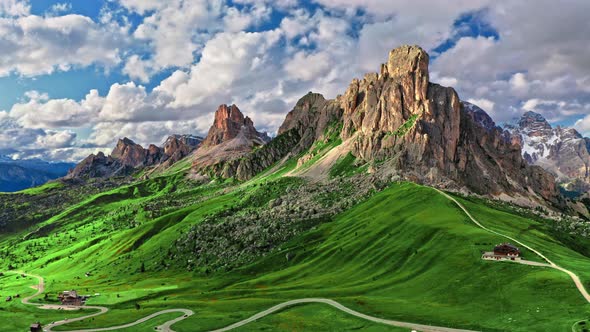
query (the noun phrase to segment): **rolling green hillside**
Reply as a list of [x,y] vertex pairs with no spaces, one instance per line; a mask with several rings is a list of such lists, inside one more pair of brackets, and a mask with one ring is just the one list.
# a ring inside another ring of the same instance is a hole
[[[301,178],[259,177],[245,183],[219,182],[197,185],[179,172],[169,174],[92,196],[65,210],[60,214],[21,233],[5,236],[0,244],[3,271],[10,267],[45,276],[48,298],[39,297],[38,301],[52,303],[61,290],[74,289],[92,296],[87,304],[108,306],[112,311],[87,321],[75,322],[58,329],[113,326],[133,321],[160,310],[170,308],[190,308],[196,314],[174,325],[176,331],[203,331],[226,326],[287,300],[310,297],[330,298],[367,315],[410,322],[486,331],[569,331],[573,324],[589,317],[590,308],[567,275],[554,269],[480,260],[481,252],[505,240],[475,226],[454,203],[432,189],[409,183],[399,183],[371,190],[366,196],[356,197],[345,211],[331,217],[298,221],[271,220],[275,199],[308,189],[311,203],[329,208],[349,197],[355,183],[339,177],[328,187],[315,187]],[[541,221],[518,216],[509,208],[488,207],[484,201],[463,200],[466,207],[488,227],[517,237],[579,275],[585,282],[590,276],[590,260],[581,249],[566,242]],[[297,329],[334,330],[356,327],[362,330],[394,330],[352,317],[335,318],[345,314],[319,304],[309,304],[288,309],[246,326],[242,330]],[[10,321],[10,330],[24,329],[33,321],[39,320],[45,323],[80,314],[37,309],[14,302],[0,302],[0,321]],[[0,279],[0,295],[31,293],[35,280],[6,275]],[[176,316],[170,313],[136,327],[152,331],[154,326]],[[526,260],[541,261],[532,252],[524,251]],[[211,238],[199,237],[201,227],[207,227]],[[252,214],[260,216],[256,223],[248,223]],[[287,229],[280,225],[292,221]],[[214,251],[226,247],[226,252]]]

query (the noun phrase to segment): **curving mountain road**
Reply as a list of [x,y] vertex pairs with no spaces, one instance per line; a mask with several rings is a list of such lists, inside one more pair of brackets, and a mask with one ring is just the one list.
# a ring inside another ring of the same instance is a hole
[[[289,301],[279,304],[243,320],[223,328],[212,331],[210,332],[222,332],[231,330],[243,326],[288,307],[301,304],[316,303],[326,304],[351,315],[370,321],[387,325],[406,328],[426,332],[477,332],[472,330],[459,329],[418,324],[384,319],[363,314],[347,307],[331,299],[319,298],[304,298]],[[44,280],[41,276],[19,272],[8,272],[6,273],[21,274],[36,278],[39,282],[38,286],[34,286],[38,291],[34,294],[22,299],[22,303],[39,307],[41,309],[67,310],[72,308],[81,309],[96,309],[100,311],[91,314],[76,318],[67,319],[49,324],[45,327],[45,331],[51,332],[54,327],[59,326],[104,314],[110,310],[106,307],[94,306],[77,306],[47,305],[29,302],[34,298],[42,294],[45,288]],[[156,331],[170,332],[174,332],[171,328],[172,325],[193,315],[194,311],[187,309],[169,309],[160,311],[130,323],[118,326],[101,328],[74,330],[68,330],[68,332],[89,332],[112,331],[132,327],[143,323],[155,317],[165,314],[179,312],[184,315],[169,321],[155,328]]]
[[[68,310],[73,308],[78,309],[94,309],[98,310],[97,312],[87,315],[75,318],[67,319],[51,323],[44,327],[44,331],[51,332],[54,327],[98,316],[106,313],[110,310],[106,307],[98,306],[75,306],[53,305],[47,305],[39,303],[35,303],[29,302],[34,298],[40,295],[44,292],[45,288],[44,278],[40,276],[19,271],[10,271],[5,273],[20,274],[36,278],[38,281],[38,285],[32,287],[38,290],[36,293],[30,296],[23,298],[21,302],[24,304],[36,306],[41,309],[60,310]],[[180,312],[184,315],[167,322],[160,326],[156,327],[156,331],[173,332],[171,328],[173,324],[185,319],[194,314],[193,310],[185,309],[169,309],[157,312],[131,323],[113,327],[91,329],[71,330],[68,332],[88,332],[111,331],[132,327],[138,325],[158,316],[165,314]]]
[[384,319],[366,315],[351,309],[333,300],[322,298],[305,298],[285,302],[272,307],[241,321],[220,329],[215,330],[210,332],[225,332],[245,325],[266,316],[290,306],[301,304],[314,303],[320,303],[329,305],[344,312],[362,319],[374,322],[392,326],[407,328],[424,332],[476,332],[471,330],[458,329],[426,325]]
[[[155,329],[159,331],[169,332],[173,332],[170,326],[177,322],[185,319],[195,313],[191,310],[187,309],[169,309],[167,310],[163,310],[147,316],[138,320],[134,322],[122,325],[112,327],[100,328],[89,329],[73,330],[68,330],[68,332],[88,332],[111,331],[128,328],[141,324],[151,319],[164,314],[180,312],[184,315],[169,321]],[[99,315],[105,313],[106,312],[100,312],[90,316],[86,316],[78,318],[66,320],[54,323],[47,325],[47,331],[52,331],[51,328],[69,323],[76,321],[82,320],[87,318]]]
[[547,262],[547,264],[531,262],[532,261],[513,261],[516,263],[538,266],[544,266],[556,269],[566,273],[571,277],[580,293],[584,297],[587,302],[590,302],[590,295],[585,288],[579,277],[574,273],[556,264],[537,250],[525,244],[514,238],[490,229],[486,227],[476,220],[462,204],[454,198],[446,193],[436,188],[432,188],[456,204],[469,218],[469,219],[479,227],[489,232],[503,237],[508,239],[533,252]]

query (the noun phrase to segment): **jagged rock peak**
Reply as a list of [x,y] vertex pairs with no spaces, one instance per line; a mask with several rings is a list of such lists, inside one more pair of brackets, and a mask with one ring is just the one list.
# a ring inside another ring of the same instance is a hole
[[306,105],[311,105],[316,104],[319,100],[319,102],[323,102],[326,100],[324,96],[323,95],[319,93],[315,93],[311,91],[297,101],[296,106],[302,107]]
[[176,162],[187,155],[194,150],[200,145],[203,140],[203,138],[197,136],[187,135],[170,135],[166,140],[163,145],[164,155],[173,160],[171,162]]
[[236,105],[231,105],[221,104],[215,113],[214,122],[209,131],[207,136],[203,142],[203,146],[214,146],[233,139],[237,137],[240,133],[244,133],[247,138],[261,140],[261,143],[267,142],[270,138],[265,134],[258,133],[254,127],[253,121],[249,117],[245,117]]
[[310,92],[298,100],[293,110],[288,113],[283,123],[278,130],[279,135],[293,128],[297,127],[300,132],[307,130],[313,121],[311,118],[313,114],[309,114],[320,110],[324,105],[327,102],[323,95],[317,93]]
[[242,127],[245,123],[245,118],[243,114],[236,105],[229,105],[223,104],[218,107],[215,113],[213,124],[208,133],[208,134],[203,143],[204,146],[213,146],[232,139],[236,137]]
[[116,146],[111,153],[111,157],[114,159],[120,159],[125,164],[134,167],[141,165],[144,161],[146,151],[141,145],[137,144],[129,138],[126,137],[122,139],[119,139]]
[[167,167],[185,157],[197,148],[202,140],[202,138],[189,135],[171,135],[164,143],[162,148],[151,143],[146,150],[145,148],[126,137],[119,139],[110,156],[107,157],[102,151],[96,155],[92,154],[79,163],[74,169],[70,171],[66,178],[84,178],[107,177],[119,175],[128,175],[139,169],[147,167]]
[[567,188],[574,184],[575,189],[567,189],[576,192],[584,192],[590,189],[590,147],[587,139],[573,128],[557,126],[553,128],[542,115],[536,112],[528,111],[521,116],[516,125],[505,125],[505,129],[509,132],[513,140],[521,146],[523,158],[530,164],[537,165],[542,167],[556,176],[558,181]]
[[548,122],[541,114],[532,111],[528,111],[523,114],[518,123],[520,128],[530,128],[550,130],[552,129],[551,125]]
[[117,143],[111,154],[113,156],[117,155],[121,155],[126,148],[134,146],[139,146],[134,141],[126,137],[122,138],[120,138]]
[[218,128],[223,128],[226,121],[230,121],[238,123],[243,124],[245,119],[243,114],[235,104],[230,105],[222,104],[218,108],[215,114],[214,126]]
[[185,134],[186,135],[173,134],[175,135],[170,135],[166,140],[163,145],[165,151],[167,147],[182,144],[188,146],[192,148],[198,147],[204,139],[203,137]]
[[[359,162],[371,163],[385,161],[377,171],[386,176],[399,173],[413,181],[450,188],[461,188],[483,195],[539,198],[557,202],[557,192],[553,177],[539,168],[527,166],[520,154],[519,146],[506,139],[504,133],[485,112],[465,107],[454,89],[429,82],[429,55],[419,46],[401,46],[391,51],[379,73],[369,73],[361,79],[353,79],[346,92],[333,100],[326,100],[320,95],[310,93],[299,100],[280,128],[276,141],[238,160],[216,166],[215,173],[225,177],[234,175],[241,179],[249,178],[255,174],[254,170],[260,170],[288,155],[296,155],[309,150],[317,142],[324,142],[339,129],[342,145],[328,152],[331,156],[299,172],[319,178],[331,168],[330,162],[350,152]],[[308,152],[299,160],[309,160],[314,154]]]
[[429,54],[420,47],[416,45],[411,46],[409,45],[404,45],[390,51],[388,61],[386,66],[387,72],[391,77],[402,76],[419,71],[424,73],[428,82],[428,76]]

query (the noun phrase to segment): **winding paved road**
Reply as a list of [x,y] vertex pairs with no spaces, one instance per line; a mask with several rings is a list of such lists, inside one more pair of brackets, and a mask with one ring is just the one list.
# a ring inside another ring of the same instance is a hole
[[425,325],[384,319],[366,315],[351,309],[333,300],[322,298],[305,298],[285,302],[277,305],[241,321],[220,329],[215,330],[210,332],[222,332],[229,331],[236,328],[241,327],[256,320],[288,307],[300,304],[317,303],[326,304],[344,312],[362,319],[374,322],[392,326],[407,328],[424,332],[476,332],[471,330],[458,329],[443,327]]
[[[173,332],[170,326],[177,322],[185,319],[195,313],[191,310],[187,309],[169,309],[167,310],[163,310],[150,315],[140,319],[134,322],[122,325],[112,327],[76,330],[68,330],[68,332],[89,332],[110,331],[128,328],[141,324],[151,319],[164,314],[175,313],[179,312],[184,315],[172,320],[171,320],[160,326],[156,327],[156,331]],[[105,313],[106,312],[100,312],[90,316],[86,316],[78,318],[66,320],[54,323],[47,326],[49,328],[45,331],[50,331],[53,327],[85,319],[91,317],[99,315]]]
[[527,265],[544,266],[556,269],[566,273],[571,277],[580,293],[584,297],[587,302],[590,302],[590,295],[585,288],[579,277],[574,273],[556,264],[537,250],[525,244],[514,238],[490,229],[486,227],[476,220],[462,204],[454,198],[446,193],[436,188],[432,188],[453,202],[468,216],[471,221],[481,228],[489,232],[506,238],[533,252],[547,262],[547,264],[531,262],[532,261],[516,261],[514,262]]

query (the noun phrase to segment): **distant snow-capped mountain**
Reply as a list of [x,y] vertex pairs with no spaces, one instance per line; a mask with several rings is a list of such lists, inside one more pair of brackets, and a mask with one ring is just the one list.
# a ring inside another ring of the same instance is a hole
[[513,140],[519,143],[522,148],[522,154],[525,160],[531,164],[538,165],[556,175],[559,182],[569,189],[577,191],[585,191],[590,189],[590,179],[589,175],[590,161],[590,139],[583,136],[574,129],[560,126],[552,127],[541,114],[529,111],[523,114],[517,122],[512,124],[505,124],[504,128],[509,132]]

